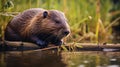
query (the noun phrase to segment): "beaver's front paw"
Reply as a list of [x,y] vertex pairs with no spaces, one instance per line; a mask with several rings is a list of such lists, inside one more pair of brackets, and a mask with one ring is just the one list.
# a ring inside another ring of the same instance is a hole
[[39,40],[37,42],[36,40],[36,44],[39,46],[41,47],[39,48],[43,48],[47,47],[48,43],[44,41],[40,40]]

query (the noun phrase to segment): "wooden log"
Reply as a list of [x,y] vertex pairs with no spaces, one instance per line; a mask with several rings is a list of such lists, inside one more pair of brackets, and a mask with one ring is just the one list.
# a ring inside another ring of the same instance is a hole
[[[120,44],[103,44],[89,43],[66,43],[68,44],[63,46],[67,48],[66,49],[70,50],[74,49],[74,48],[78,50],[91,51],[120,51]],[[40,51],[45,50],[51,50],[56,49],[60,46],[55,46],[51,45],[53,46],[49,46],[46,48],[40,49],[40,47],[33,43],[23,42],[17,42],[5,41],[5,45],[1,40],[0,45],[1,46],[2,44],[2,46],[6,45],[12,47],[12,50],[32,50],[36,49]],[[0,49],[3,48],[4,48],[6,47],[1,47]],[[8,49],[7,47],[6,49]]]
[[22,45],[24,47],[29,47],[32,48],[30,47],[34,48],[38,48],[40,46],[35,45],[37,44],[27,42],[15,41],[8,41],[2,42],[1,40],[0,44],[3,45],[7,45],[16,47],[20,47]]
[[[120,44],[105,44],[104,42],[104,44],[90,43],[77,43],[76,46],[78,50],[82,50],[86,51],[84,50],[91,51],[120,51]],[[81,46],[81,48],[78,47]]]
[[8,41],[2,42],[1,40],[0,45],[0,49],[2,50],[6,50],[4,51],[8,50],[6,51],[13,50],[21,50],[19,51],[24,50],[28,50],[39,49],[40,47],[33,43],[24,42],[18,41]]

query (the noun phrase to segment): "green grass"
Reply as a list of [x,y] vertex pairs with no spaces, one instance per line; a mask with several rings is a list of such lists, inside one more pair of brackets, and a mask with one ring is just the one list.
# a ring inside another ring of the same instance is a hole
[[[9,22],[12,17],[11,18],[10,13],[8,16],[2,15],[2,14],[10,12],[21,12],[26,9],[40,7],[38,8],[50,9],[54,9],[58,10],[63,11],[68,19],[71,30],[71,35],[65,40],[68,42],[108,42],[108,36],[111,35],[111,29],[110,29],[106,31],[105,29],[110,23],[110,18],[109,11],[112,7],[110,0],[99,0],[101,1],[97,0],[0,0],[0,27],[4,26]],[[5,5],[7,1],[11,1],[10,6],[8,6],[6,7]],[[99,12],[96,12],[97,8],[100,7]],[[97,2],[99,2],[100,4],[98,7]],[[1,29],[0,32],[2,35],[2,30],[4,29]]]

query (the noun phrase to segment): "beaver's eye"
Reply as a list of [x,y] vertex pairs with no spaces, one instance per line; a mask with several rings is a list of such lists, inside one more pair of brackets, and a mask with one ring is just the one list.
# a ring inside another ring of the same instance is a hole
[[54,21],[59,24],[61,22],[59,21]]

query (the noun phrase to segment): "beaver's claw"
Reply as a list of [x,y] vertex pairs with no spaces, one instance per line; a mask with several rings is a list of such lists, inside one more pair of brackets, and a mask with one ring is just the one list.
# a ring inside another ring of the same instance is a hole
[[63,44],[63,42],[62,41],[58,41],[54,43],[56,46],[59,46]]

